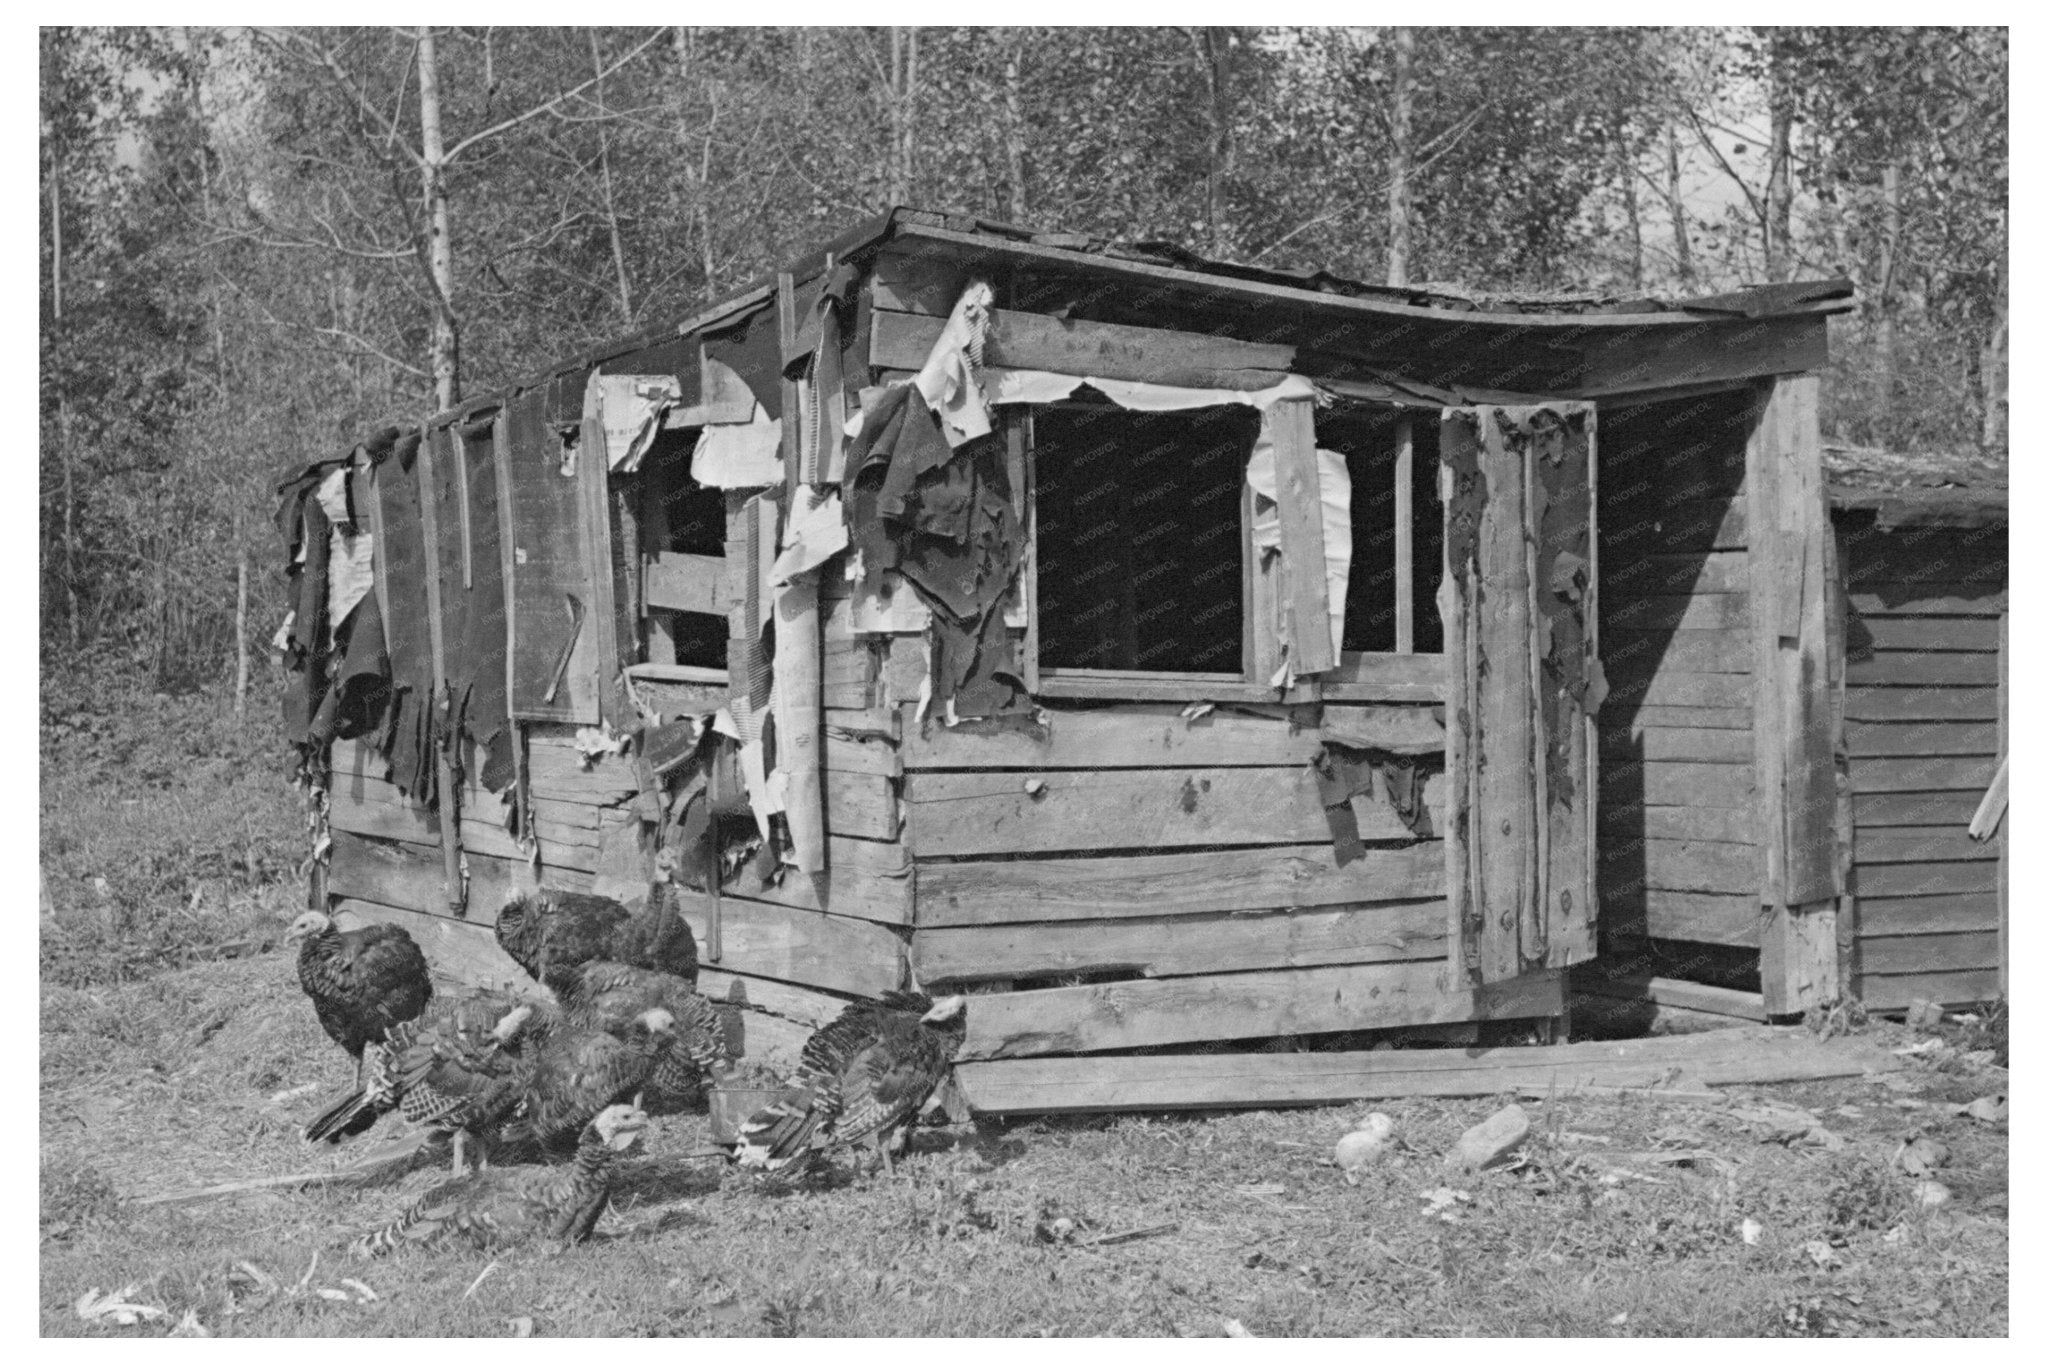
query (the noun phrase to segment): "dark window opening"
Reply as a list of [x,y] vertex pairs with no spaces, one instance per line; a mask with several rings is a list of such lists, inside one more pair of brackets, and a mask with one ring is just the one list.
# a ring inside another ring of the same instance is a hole
[[1038,409],[1033,416],[1036,492],[1039,659],[1043,667],[1242,675],[1244,667],[1244,541],[1241,515],[1243,472],[1259,430],[1259,413],[1238,405],[1164,413],[1133,412],[1105,404],[1076,403]]
[[[698,436],[696,430],[662,431],[644,456],[636,476],[641,482],[641,549],[643,557],[669,553],[723,557],[726,533],[725,496],[722,489],[697,484],[690,474],[691,460]],[[664,651],[654,642],[665,626],[674,658],[653,658],[657,661],[720,669],[727,667],[727,617],[706,612],[651,610],[643,636],[648,657]]]
[[[1316,445],[1344,456],[1351,483],[1352,557],[1346,597],[1343,651],[1387,654],[1395,651],[1396,539],[1395,489],[1397,424],[1404,414],[1391,408],[1342,403],[1316,414]],[[1412,564],[1413,650],[1419,654],[1442,652],[1442,625],[1435,601],[1442,574],[1443,519],[1438,486],[1438,421],[1435,411],[1408,411],[1406,415],[1412,434]]]

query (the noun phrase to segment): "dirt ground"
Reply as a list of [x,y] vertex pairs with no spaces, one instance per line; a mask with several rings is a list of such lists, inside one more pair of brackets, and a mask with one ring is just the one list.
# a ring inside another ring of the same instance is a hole
[[[1407,1100],[1303,1110],[986,1122],[920,1132],[915,1156],[893,1176],[845,1173],[781,1194],[701,1157],[703,1118],[665,1118],[644,1150],[622,1164],[615,1209],[591,1244],[561,1254],[441,1252],[367,1264],[342,1258],[351,1235],[390,1216],[444,1173],[426,1165],[378,1187],[312,1187],[150,1207],[135,1200],[179,1188],[331,1167],[359,1153],[309,1150],[296,1131],[350,1064],[320,1033],[283,953],[267,952],[103,986],[45,985],[42,1001],[40,1328],[45,1335],[1368,1335],[2003,1335],[2007,1329],[2007,1129],[2001,1112],[1955,1108],[2006,1091],[2006,1075],[1957,1028],[1923,1036],[1893,1024],[1869,1024],[1863,1036],[1921,1051],[1890,1076],[1729,1090],[1714,1099],[1568,1096],[1522,1102],[1532,1133],[1507,1167],[1453,1178],[1440,1158],[1462,1132],[1512,1100]],[[1352,1185],[1332,1161],[1334,1142],[1375,1110],[1393,1119],[1395,1145]]]

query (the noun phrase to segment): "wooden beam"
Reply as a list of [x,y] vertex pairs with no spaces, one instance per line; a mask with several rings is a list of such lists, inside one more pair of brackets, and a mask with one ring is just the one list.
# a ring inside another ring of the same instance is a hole
[[1554,1016],[1562,1007],[1562,972],[1537,973],[1476,990],[1452,988],[1440,960],[1272,971],[1103,984],[974,996],[967,1007],[967,1036],[958,1057],[962,1060],[987,1060],[1054,1053],[1098,1051],[1246,1037],[1269,1037],[1471,1021],[1475,1019]]
[[[2008,918],[2009,872],[2007,822],[2001,817],[1997,827],[1998,979],[1999,999],[2009,999],[2009,922]],[[2004,775],[2009,759],[2010,734],[2009,721],[2009,614],[2000,612],[1998,702],[2000,774]]]
[[1762,1023],[1767,1020],[1762,994],[1669,978],[1648,976],[1608,977],[1595,974],[1574,975],[1570,983],[1573,990],[1611,998],[1648,1000],[1659,1005]]
[[608,465],[602,422],[592,414],[582,420],[577,461],[578,517],[581,524],[592,598],[582,629],[592,635],[598,708],[602,721],[621,733],[638,719],[623,712],[621,629],[615,593]]
[[[917,857],[1065,851],[1322,842],[1331,835],[1313,771],[1303,766],[1279,768],[1176,768],[1160,770],[910,773],[904,783],[912,850]],[[1390,807],[1353,802],[1363,840],[1402,841],[1414,838]],[[1440,809],[1440,782],[1431,781],[1423,797],[1433,809]]]
[[911,957],[917,980],[926,983],[1024,979],[1102,971],[1135,970],[1148,977],[1188,976],[1221,972],[1428,959],[1441,960],[1445,949],[1445,904],[1439,899],[1393,904],[1362,904],[1250,914],[1184,914],[1166,917],[942,928],[921,925],[912,942]]
[[973,1112],[985,1115],[1307,1105],[1411,1097],[1478,1098],[1518,1092],[1567,1100],[1580,1094],[1635,1089],[1650,1097],[1677,1085],[1749,1084],[1842,1077],[1903,1068],[1904,1063],[1875,1045],[1818,1040],[1798,1030],[1738,1028],[1665,1037],[1541,1047],[1078,1057],[967,1062],[954,1071]]
[[[722,970],[869,997],[900,987],[905,979],[906,953],[902,939],[885,926],[857,918],[809,911],[735,895],[728,890],[721,895],[721,954],[718,964]],[[709,932],[709,908],[706,896],[686,891],[681,897],[682,913],[702,943]]]
[[[1041,370],[1063,374],[1196,387],[1264,388],[1282,381],[1293,366],[1295,353],[1291,346],[1254,343],[1195,333],[1085,321],[1065,321],[1040,314],[994,309],[991,314],[984,352],[985,363],[994,367]],[[943,316],[924,316],[876,310],[869,358],[879,368],[921,370],[948,320]]]
[[[330,854],[329,879],[333,895],[372,901],[426,913],[444,913],[445,902],[436,894],[435,858],[417,844],[355,834],[336,829]],[[539,879],[525,858],[511,859],[469,852],[470,912],[465,921],[487,926],[495,922],[499,910],[513,894],[529,892],[542,882],[576,890],[589,890],[593,884],[590,873],[550,866]]]
[[731,607],[726,560],[720,556],[662,552],[644,557],[644,596],[647,607],[665,610],[724,615]]
[[1487,488],[1476,534],[1478,609],[1468,628],[1480,658],[1476,692],[1469,697],[1478,731],[1473,823],[1478,921],[1478,983],[1495,983],[1521,974],[1528,921],[1541,916],[1536,849],[1541,816],[1531,778],[1536,764],[1531,641],[1531,573],[1527,553],[1526,479],[1522,449],[1508,442],[1499,411],[1478,409],[1479,461]]
[[724,893],[799,909],[908,927],[913,919],[911,864],[903,844],[829,835],[827,842],[827,870],[817,876],[788,871],[777,885],[763,887],[751,873],[743,870],[725,882]]
[[1433,840],[1401,846],[1369,846],[1361,857],[1339,868],[1329,845],[1286,845],[1246,851],[1133,854],[1126,856],[1024,860],[923,862],[916,871],[917,920],[920,930],[1014,923],[1069,922],[1440,898],[1445,887],[1443,844]]
[[1321,739],[1354,747],[1408,755],[1424,755],[1444,752],[1446,740],[1445,728],[1434,707],[1410,705],[1374,705],[1326,704],[1322,709],[1320,732]]
[[1393,471],[1395,652],[1404,655],[1414,653],[1413,474],[1414,450],[1412,417],[1404,415],[1397,419],[1394,435],[1395,458]]
[[1319,676],[1320,697],[1326,701],[1443,702],[1447,697],[1446,655],[1438,654],[1408,655],[1345,653],[1334,670]]
[[1293,673],[1298,676],[1325,672],[1338,665],[1337,648],[1332,636],[1318,456],[1316,452],[1312,401],[1292,399],[1272,404],[1262,412],[1262,439],[1273,447],[1283,561],[1286,571],[1290,651]]
[[[1192,719],[1184,718],[1185,707],[1150,702],[1093,710],[1047,710],[1042,730],[1003,729],[992,732],[971,732],[974,726],[947,727],[939,723],[908,728],[902,750],[902,767],[911,770],[1007,768],[1040,769],[1193,766],[1271,766],[1308,762],[1319,751],[1321,740],[1312,707],[1297,708],[1289,720],[1218,709]],[[1418,712],[1423,722],[1432,725],[1427,712]]]
[[1724,322],[1695,322],[1693,326],[1645,325],[1632,332],[1602,334],[1587,343],[1581,384],[1572,397],[1610,396],[1636,390],[1669,388],[1675,385],[1702,385],[1766,374],[1797,375],[1827,366],[1827,332],[1825,316],[1762,320],[1730,319]]

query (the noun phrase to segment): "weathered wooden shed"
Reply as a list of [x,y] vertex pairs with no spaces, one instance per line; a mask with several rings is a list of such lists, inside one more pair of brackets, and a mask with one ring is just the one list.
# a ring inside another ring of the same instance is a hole
[[310,780],[322,898],[357,916],[403,922],[448,971],[510,981],[488,927],[509,892],[536,882],[642,895],[663,849],[689,899],[710,993],[743,998],[749,1051],[782,1059],[846,999],[904,984],[972,991],[959,1080],[979,1111],[1264,1103],[1342,1097],[1361,1033],[1513,1019],[1556,1031],[1567,971],[1613,941],[1749,942],[1769,1013],[1797,1013],[1838,993],[1840,630],[1830,631],[1832,556],[1816,407],[1828,316],[1851,305],[1840,280],[1685,301],[1493,298],[1216,263],[1182,253],[899,208],[697,316],[607,347],[296,474],[283,489],[299,584],[292,717]]

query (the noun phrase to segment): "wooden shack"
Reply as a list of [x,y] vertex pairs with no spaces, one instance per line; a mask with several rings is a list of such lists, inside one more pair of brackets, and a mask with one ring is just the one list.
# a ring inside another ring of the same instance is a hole
[[300,595],[288,641],[323,903],[408,927],[446,971],[514,981],[489,926],[507,895],[535,883],[642,896],[663,850],[689,900],[709,994],[743,1001],[748,1051],[781,1061],[847,999],[906,984],[970,992],[960,1084],[979,1112],[1221,1105],[1342,1097],[1372,1033],[1509,1020],[1557,1036],[1568,970],[1613,941],[1749,942],[1771,1014],[1794,1014],[1838,994],[1837,643],[1816,403],[1829,314],[1851,306],[1840,280],[1683,301],[1495,298],[1210,262],[1183,252],[898,208],[694,318],[604,348],[298,472],[283,489]]

